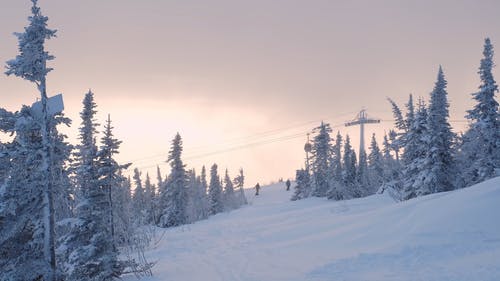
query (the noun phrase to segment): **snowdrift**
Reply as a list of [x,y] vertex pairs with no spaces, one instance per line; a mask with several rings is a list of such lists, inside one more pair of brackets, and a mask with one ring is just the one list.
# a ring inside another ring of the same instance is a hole
[[[198,223],[166,230],[163,239],[159,245],[148,253],[150,258],[158,262],[154,270],[155,276],[148,279],[153,281],[178,280],[276,281],[281,280],[434,280],[500,280],[500,177],[465,189],[422,197],[404,202],[395,202],[388,196],[382,194],[360,199],[335,202],[320,198],[314,198],[293,202],[289,201],[292,191],[286,192],[283,183],[263,187],[259,196],[254,196],[253,190],[247,190],[249,205],[233,212],[220,214]],[[132,276],[125,279],[133,280]]]

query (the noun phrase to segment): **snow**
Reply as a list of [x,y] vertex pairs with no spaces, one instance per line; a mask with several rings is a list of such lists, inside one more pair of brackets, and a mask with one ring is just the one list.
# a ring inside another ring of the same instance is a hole
[[[194,224],[167,229],[161,242],[148,253],[149,258],[157,262],[153,277],[143,279],[151,281],[176,280],[228,280],[232,281],[293,280],[451,280],[500,280],[500,224],[497,217],[500,212],[500,178],[495,178],[469,188],[421,197],[403,202],[395,202],[389,195],[379,194],[360,199],[333,202],[322,198],[312,198],[296,201],[289,201],[292,191],[286,192],[284,183],[262,187],[259,196],[254,196],[254,190],[246,189],[249,205],[233,212],[219,214]],[[124,280],[135,280],[133,276],[127,276]]]

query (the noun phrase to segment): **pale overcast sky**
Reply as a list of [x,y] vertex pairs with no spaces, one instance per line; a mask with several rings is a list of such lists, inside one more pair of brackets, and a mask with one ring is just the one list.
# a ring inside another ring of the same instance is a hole
[[[484,38],[489,36],[498,51],[500,44],[500,1],[489,0],[475,1],[445,0],[395,1],[246,1],[224,0],[219,1],[99,0],[39,0],[43,14],[50,17],[49,26],[58,30],[58,37],[48,42],[47,49],[57,58],[50,64],[55,70],[48,75],[49,93],[64,93],[66,113],[75,122],[66,132],[73,137],[77,134],[82,97],[90,87],[95,92],[101,124],[109,112],[112,116],[118,137],[124,141],[120,157],[122,161],[138,160],[134,165],[146,170],[165,159],[171,140],[177,131],[183,136],[186,150],[186,164],[199,170],[202,164],[210,165],[216,161],[222,169],[228,167],[234,176],[240,166],[246,170],[248,177],[247,186],[283,177],[290,177],[303,165],[305,132],[323,119],[337,126],[352,118],[364,106],[369,114],[385,120],[391,118],[390,108],[385,98],[390,97],[403,104],[410,93],[427,98],[432,89],[439,64],[443,66],[449,87],[452,120],[462,120],[466,110],[472,105],[470,95],[479,85],[477,74]],[[17,41],[12,32],[21,31],[26,24],[31,2],[27,0],[0,0],[0,61],[4,62],[17,54]],[[30,104],[39,96],[34,86],[18,78],[0,76],[1,106],[15,111],[23,104]],[[377,131],[379,141],[391,124],[384,122],[368,128],[367,135]],[[358,136],[357,128],[348,130],[340,126],[334,129],[349,134],[356,144]],[[199,156],[240,146],[246,147],[204,157]],[[269,144],[258,146],[245,145],[268,140]],[[459,131],[464,123],[451,123]],[[300,135],[304,136],[288,140],[287,136]],[[494,69],[498,81],[500,72]],[[169,170],[162,164],[164,174]]]

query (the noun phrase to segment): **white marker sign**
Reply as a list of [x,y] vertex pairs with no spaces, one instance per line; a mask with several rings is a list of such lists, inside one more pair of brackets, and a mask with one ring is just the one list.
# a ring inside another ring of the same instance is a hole
[[[47,110],[48,116],[53,116],[60,113],[64,110],[64,106],[63,101],[62,94],[59,94],[52,97],[48,98],[47,103]],[[36,118],[42,118],[42,103],[43,102],[39,101],[32,104],[32,112]]]

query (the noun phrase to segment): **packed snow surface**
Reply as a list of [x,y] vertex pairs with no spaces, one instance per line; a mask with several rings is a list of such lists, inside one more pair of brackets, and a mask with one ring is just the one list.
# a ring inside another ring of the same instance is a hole
[[254,196],[253,190],[247,190],[249,205],[233,212],[219,214],[208,219],[194,224],[166,230],[160,243],[148,253],[148,257],[157,262],[153,277],[144,279],[153,281],[220,280],[234,281],[353,280],[500,280],[500,178],[496,178],[472,187],[456,191],[425,196],[404,202],[396,202],[386,195],[376,195],[360,199],[333,202],[322,198],[313,198],[293,202],[289,200],[293,191],[286,191],[283,183],[262,187],[259,196]]

